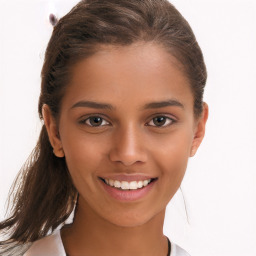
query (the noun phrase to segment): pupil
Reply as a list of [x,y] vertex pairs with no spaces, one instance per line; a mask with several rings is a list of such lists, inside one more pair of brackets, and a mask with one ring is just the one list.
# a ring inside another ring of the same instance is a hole
[[90,124],[93,126],[97,126],[101,125],[102,121],[102,118],[98,117],[93,117],[91,118],[90,119]]
[[153,121],[156,126],[160,126],[165,124],[166,120],[166,118],[164,117],[157,117],[153,119]]

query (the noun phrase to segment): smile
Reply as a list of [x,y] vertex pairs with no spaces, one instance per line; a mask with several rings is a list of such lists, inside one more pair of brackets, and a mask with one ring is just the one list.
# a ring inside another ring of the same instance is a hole
[[104,182],[106,184],[112,187],[119,188],[117,189],[124,190],[135,190],[140,189],[149,185],[154,179],[149,179],[137,181],[132,181],[130,182],[126,181],[122,181],[109,179],[105,179],[101,178]]
[[147,196],[152,190],[156,183],[158,179],[156,176],[156,178],[152,178],[145,175],[128,175],[120,174],[118,175],[114,175],[111,177],[98,177],[101,182],[100,183],[104,191],[112,198],[116,200],[124,202],[128,202],[140,200]]

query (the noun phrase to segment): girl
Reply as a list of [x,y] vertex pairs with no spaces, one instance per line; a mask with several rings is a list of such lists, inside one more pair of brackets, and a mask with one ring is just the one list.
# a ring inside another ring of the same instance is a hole
[[[152,256],[184,256],[189,254],[172,242],[162,233],[166,206],[179,187],[185,173],[188,159],[195,154],[204,136],[208,107],[202,100],[207,74],[202,54],[190,26],[173,5],[166,0],[82,0],[66,15],[57,22],[47,48],[41,75],[42,79],[39,103],[39,116],[44,122],[37,145],[14,186],[14,196],[12,216],[0,223],[0,229],[9,235],[6,241],[1,242],[1,255],[50,256],[70,255],[109,256],[143,255]],[[63,225],[75,208],[73,223]]]

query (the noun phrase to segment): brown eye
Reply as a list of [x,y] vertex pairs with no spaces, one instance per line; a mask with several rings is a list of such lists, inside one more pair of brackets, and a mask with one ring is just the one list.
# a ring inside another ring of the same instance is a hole
[[108,122],[104,119],[100,117],[96,116],[93,116],[88,118],[83,122],[86,124],[92,127],[96,127],[108,125],[110,123]]
[[148,124],[148,125],[158,127],[164,127],[170,125],[174,122],[174,120],[168,117],[162,116],[156,116],[158,117],[154,117]]

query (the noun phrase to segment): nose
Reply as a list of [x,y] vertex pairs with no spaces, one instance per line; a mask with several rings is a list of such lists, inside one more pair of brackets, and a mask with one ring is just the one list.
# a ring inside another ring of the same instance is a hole
[[147,155],[145,147],[145,142],[143,141],[143,137],[140,131],[131,125],[129,125],[131,126],[123,129],[120,129],[114,136],[113,142],[110,152],[109,157],[111,161],[121,163],[126,166],[130,166],[136,163],[145,163],[147,160]]

